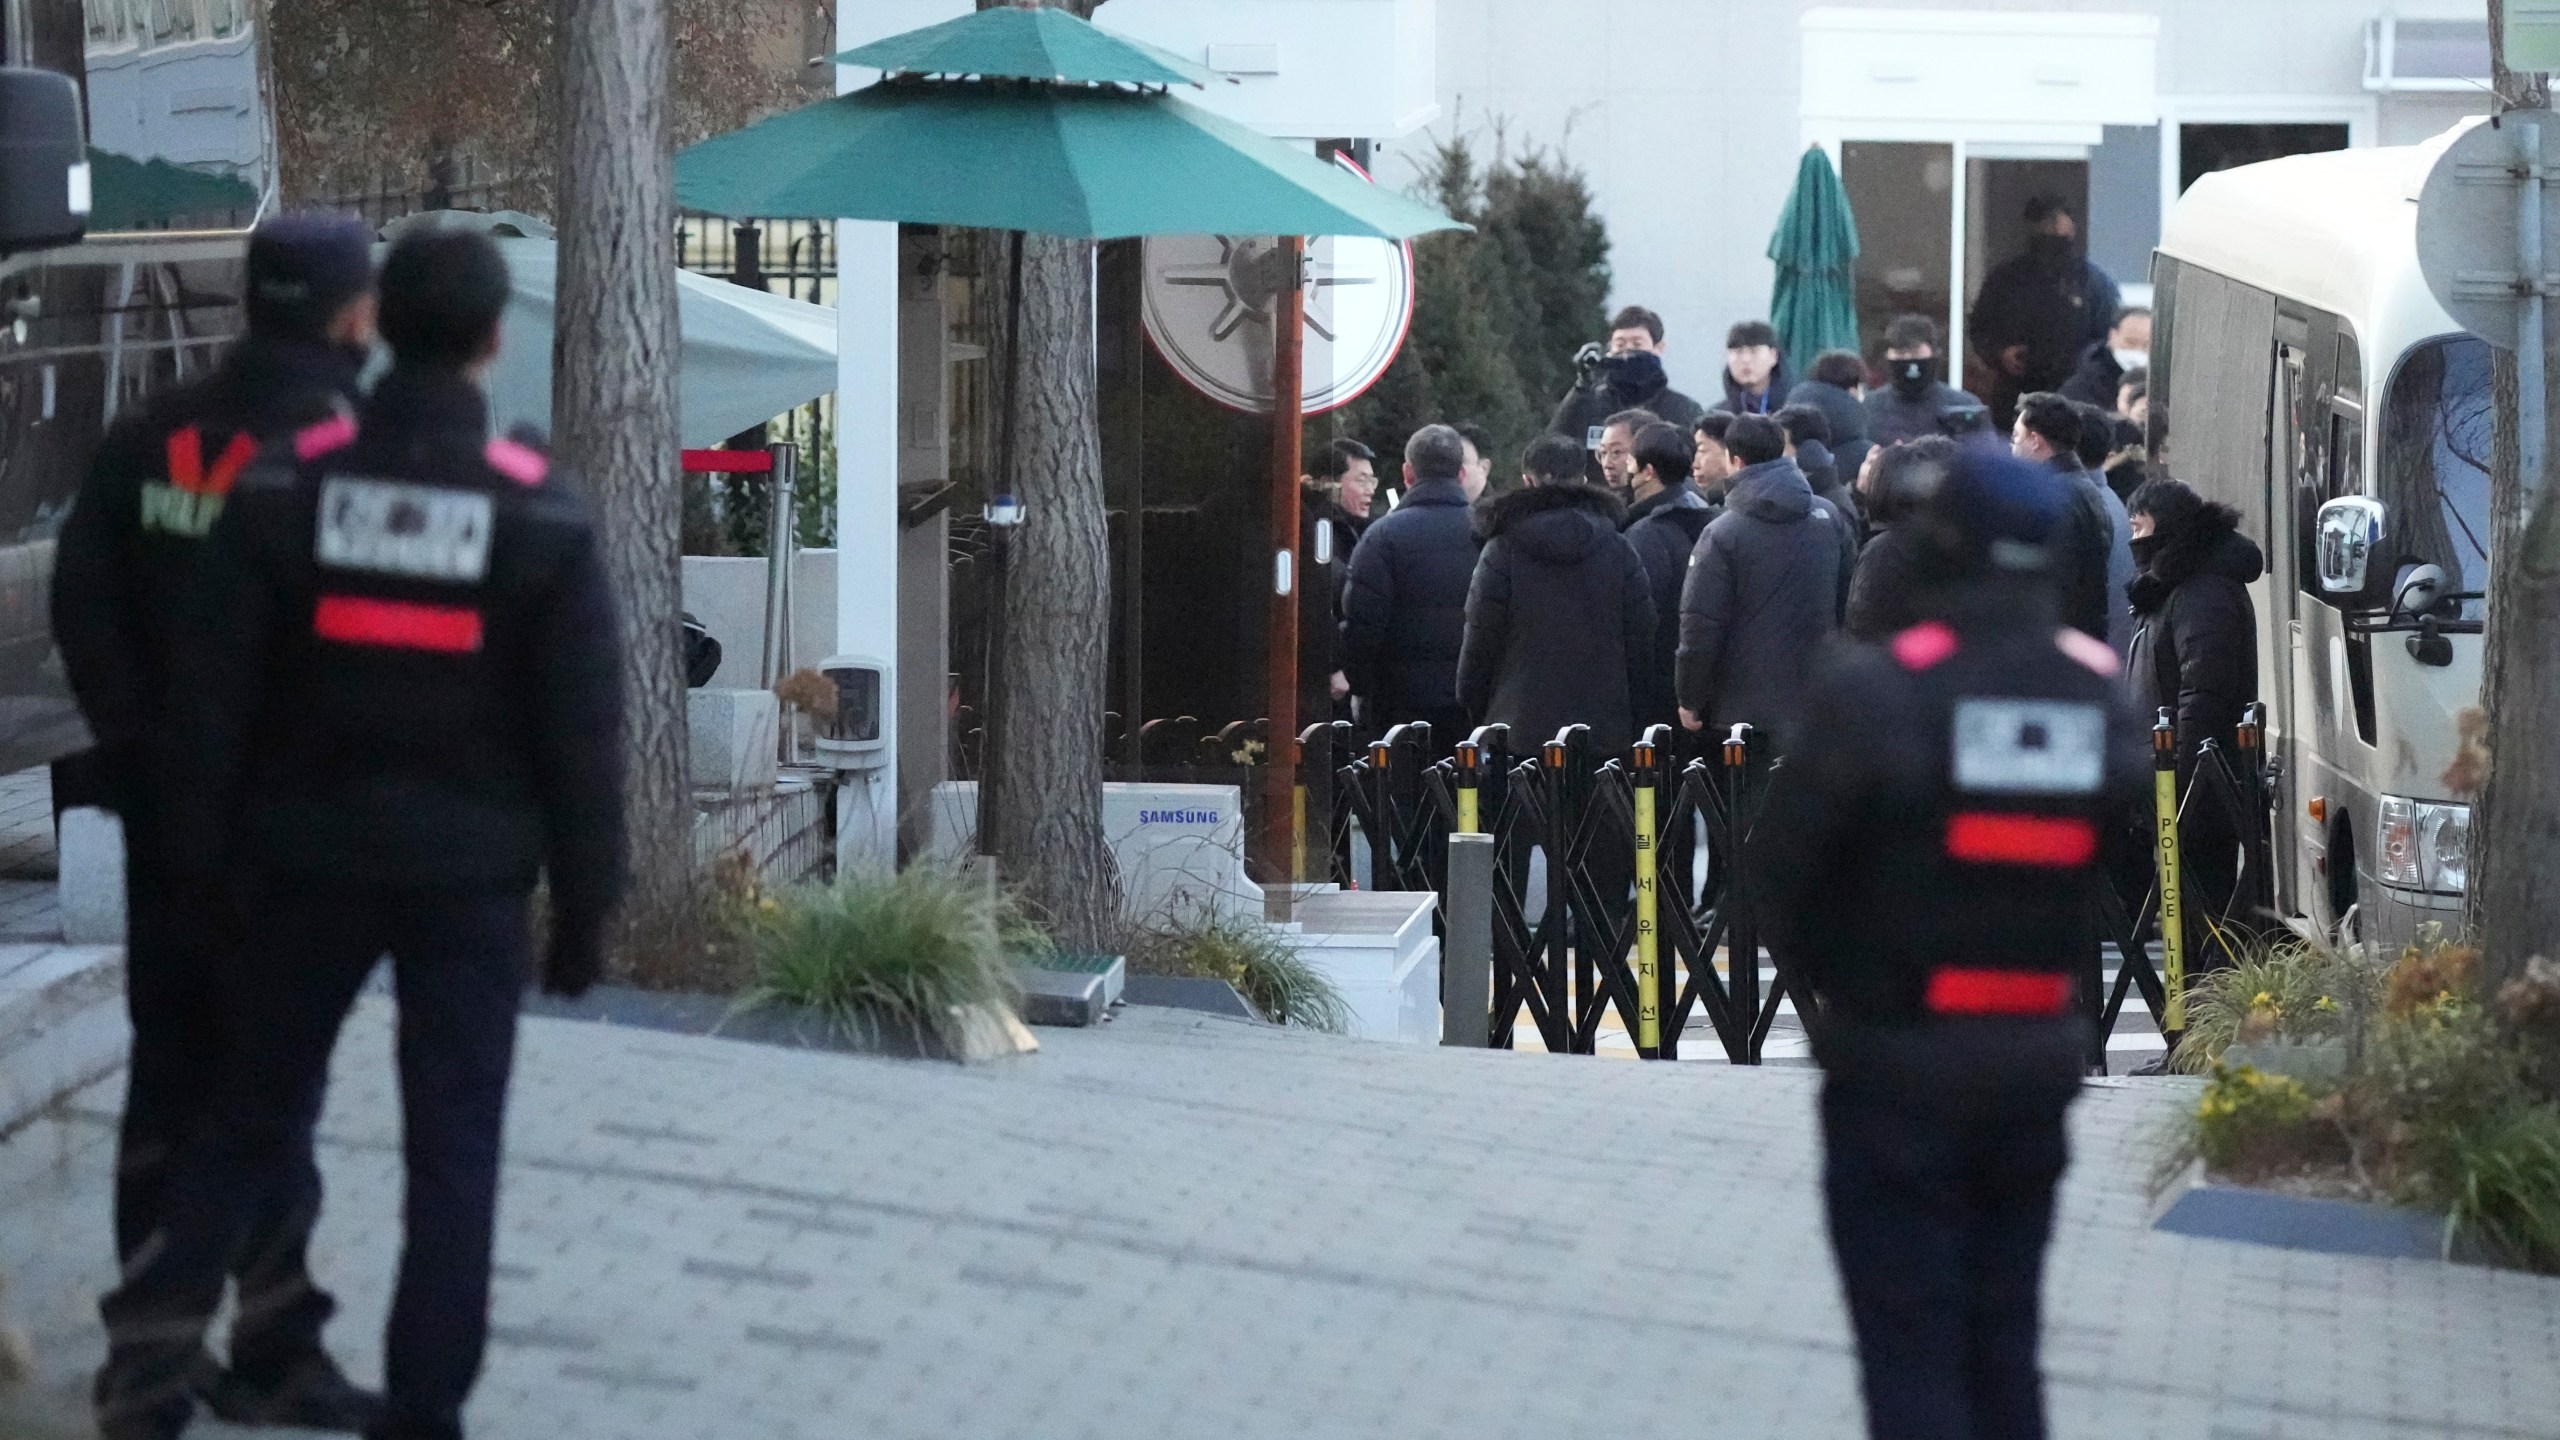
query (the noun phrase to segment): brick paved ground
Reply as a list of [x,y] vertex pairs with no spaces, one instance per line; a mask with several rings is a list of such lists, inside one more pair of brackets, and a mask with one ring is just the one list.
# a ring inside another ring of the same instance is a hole
[[[529,1021],[511,1122],[492,1361],[472,1416],[477,1436],[556,1440],[620,1437],[1151,1437],[1850,1436],[1856,1432],[1853,1367],[1820,1233],[1810,1071],[1628,1065],[1339,1041],[1171,1012],[1135,1010],[1099,1033],[1044,1032],[1041,1055],[984,1069],[828,1055],[550,1020]],[[2143,1226],[2153,1133],[2182,1095],[2175,1082],[2116,1082],[2082,1104],[2051,1280],[2047,1352],[2061,1437],[2560,1437],[2560,1282],[2432,1263],[2346,1259],[2155,1235]],[[88,1306],[103,1281],[111,1080],[0,1148],[0,1267],[16,1278],[11,1307],[35,1323],[45,1371],[36,1400],[0,1414],[0,1435],[44,1435],[43,1414],[70,1412],[100,1343]],[[349,1305],[335,1339],[370,1374],[395,1241],[397,1162],[385,1006],[368,1000],[343,1045],[323,1153],[331,1189],[319,1263]]]
[[49,771],[43,767],[0,775],[0,940],[59,940],[62,934],[57,895],[55,846]]

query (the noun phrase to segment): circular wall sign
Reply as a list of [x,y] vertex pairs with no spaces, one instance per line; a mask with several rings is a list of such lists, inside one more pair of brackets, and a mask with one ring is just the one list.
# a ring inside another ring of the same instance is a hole
[[[1180,377],[1214,401],[1237,410],[1266,414],[1271,408],[1272,313],[1279,287],[1280,247],[1272,237],[1162,236],[1145,240],[1142,318],[1148,339]],[[1411,244],[1368,237],[1313,237],[1308,244],[1303,386],[1305,414],[1317,414],[1340,407],[1368,389],[1390,365],[1411,327],[1414,288]],[[1350,159],[1337,154],[1335,162],[1368,179]]]

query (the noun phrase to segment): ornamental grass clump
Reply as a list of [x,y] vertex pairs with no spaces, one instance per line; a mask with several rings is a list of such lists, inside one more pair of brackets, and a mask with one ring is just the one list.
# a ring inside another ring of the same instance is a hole
[[1133,927],[1127,959],[1132,973],[1223,979],[1235,987],[1254,1008],[1273,1022],[1337,1034],[1348,1030],[1350,1011],[1329,981],[1302,958],[1295,943],[1283,932],[1251,921],[1212,914],[1157,917]]
[[[2245,954],[2237,965],[2201,977],[2190,999],[2190,1027],[2178,1056],[2180,1067],[2210,1074],[2188,1133],[2189,1148],[2217,1173],[2245,1181],[2279,1181],[2435,1210],[2447,1216],[2447,1241],[2508,1264],[2560,1274],[2560,1102],[2551,1083],[2560,1028],[2560,970],[2539,961],[2492,998],[2480,994],[2477,952],[2431,933],[2383,968],[2372,965],[2358,948],[2290,940]],[[2224,1059],[2232,1045],[2288,1046],[2342,1040],[2350,1062],[2335,1076],[2272,1074]]]
[[971,1011],[1012,1008],[1019,993],[1012,952],[1027,927],[1012,904],[982,880],[940,867],[920,865],[894,874],[857,876],[762,897],[745,923],[757,978],[741,1007],[799,1006],[815,1013],[842,1036],[868,1046],[889,1029],[902,1029],[921,1047],[929,1037],[946,1050],[958,1050]]

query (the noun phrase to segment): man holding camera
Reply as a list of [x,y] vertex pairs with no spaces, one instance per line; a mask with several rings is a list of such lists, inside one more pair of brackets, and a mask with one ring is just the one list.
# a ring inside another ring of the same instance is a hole
[[1664,325],[1659,315],[1641,306],[1627,306],[1612,319],[1608,342],[1588,344],[1576,355],[1577,383],[1560,405],[1549,429],[1583,444],[1588,458],[1588,480],[1596,485],[1604,482],[1598,455],[1608,419],[1623,411],[1642,409],[1662,421],[1687,429],[1705,413],[1697,401],[1670,387],[1664,367]]

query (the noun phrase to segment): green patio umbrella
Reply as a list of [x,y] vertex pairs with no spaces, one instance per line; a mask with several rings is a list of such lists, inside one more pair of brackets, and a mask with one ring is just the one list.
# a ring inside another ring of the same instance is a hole
[[1789,371],[1802,378],[1819,352],[1831,349],[1859,350],[1853,267],[1859,252],[1856,224],[1844,189],[1826,151],[1814,145],[1802,157],[1793,189],[1779,218],[1766,253],[1777,268],[1771,304],[1771,321],[1781,337]]
[[1365,183],[1312,155],[1170,96],[1165,86],[1200,83],[1205,74],[1167,53],[1117,37],[1059,10],[997,9],[887,39],[833,58],[890,72],[876,85],[808,105],[688,148],[674,162],[678,199],[687,208],[732,216],[786,216],[928,223],[1037,232],[1100,240],[1160,234],[1363,235],[1400,239],[1461,225],[1429,205]]

